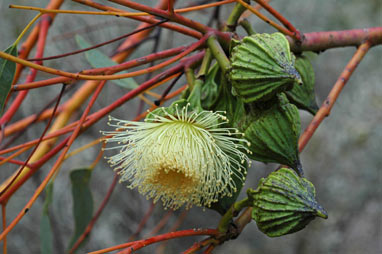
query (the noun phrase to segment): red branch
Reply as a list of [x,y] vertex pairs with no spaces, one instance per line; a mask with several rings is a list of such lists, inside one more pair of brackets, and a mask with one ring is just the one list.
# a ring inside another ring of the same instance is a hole
[[266,2],[262,0],[255,0],[256,2],[270,13],[282,23],[287,29],[293,33],[295,38],[297,41],[301,41],[301,35],[299,31],[284,17],[277,11],[271,6]]
[[382,44],[382,27],[372,27],[374,28],[357,29],[337,31],[328,31],[316,32],[308,33],[304,34],[304,38],[302,39],[302,43],[294,42],[292,38],[288,38],[291,48],[292,52],[313,51],[318,52],[326,50],[331,48],[353,46],[358,46],[367,41],[373,46],[378,44]]
[[324,118],[330,114],[331,109],[336,101],[343,88],[358,65],[368,51],[370,47],[370,42],[365,42],[359,47],[337,80],[329,94],[316,114],[309,125],[301,136],[299,140],[299,151],[302,151]]
[[19,176],[22,172],[37,149],[42,141],[43,138],[48,130],[54,117],[56,111],[58,107],[60,101],[65,90],[65,85],[63,85],[60,93],[58,97],[51,116],[42,133],[37,143],[32,151],[24,163],[10,181],[8,182],[6,187],[0,192],[0,196],[2,196],[8,189]]
[[184,237],[188,236],[199,235],[211,235],[216,236],[220,234],[219,230],[213,229],[190,229],[188,230],[184,230],[175,232],[171,232],[153,237],[145,240],[138,241],[134,244],[129,247],[126,251],[120,253],[126,254],[129,254],[146,246],[155,243],[171,239]]
[[185,237],[189,236],[204,235],[218,236],[220,233],[218,230],[214,229],[190,229],[188,230],[183,230],[174,232],[170,232],[143,240],[136,241],[123,244],[115,246],[105,249],[92,252],[88,253],[91,254],[99,254],[108,252],[124,248],[129,247],[126,253],[131,253],[131,251],[134,251],[151,244],[171,239]]
[[[36,42],[40,32],[40,26],[35,26],[26,40],[21,46],[19,50],[19,58],[26,59]],[[63,2],[63,0],[57,0],[55,1],[50,1],[46,7],[46,9],[59,9]],[[16,71],[14,78],[14,82],[17,82],[24,67],[23,65],[17,64]],[[56,15],[55,13],[50,13],[45,15],[50,16],[50,21],[52,24],[54,20],[56,16]]]
[[[7,161],[13,164],[18,165],[20,165],[21,166],[25,164],[25,162],[19,160],[11,159]],[[1,156],[0,157],[0,161],[6,160],[8,158]],[[26,164],[27,167],[31,167],[30,164]]]
[[158,9],[159,8],[154,8],[144,5],[132,1],[126,0],[109,0],[109,1],[137,10],[149,13],[156,16],[171,20],[172,21],[183,25],[196,30],[204,34],[205,33],[212,29],[205,25],[200,23],[186,18],[176,13],[170,14],[167,11]]
[[[170,49],[159,52],[154,53],[134,59],[127,61],[126,62],[108,67],[106,67],[91,69],[81,71],[81,74],[94,75],[99,74],[103,74],[107,73],[112,74],[135,67],[136,67],[152,62],[156,60],[160,60],[172,56],[177,55],[185,51],[189,47],[185,46],[181,46],[179,47]],[[14,85],[13,90],[20,90],[29,89],[47,86],[62,83],[66,83],[70,84],[72,82],[76,80],[69,77],[56,77],[50,79],[22,84],[18,84]]]
[[40,58],[26,59],[29,61],[40,61],[56,59],[81,53],[107,45],[117,41],[128,37],[132,35],[140,32],[145,30],[153,28],[163,23],[167,22],[167,20],[163,20],[163,21],[146,26],[135,30],[131,32],[118,37],[96,45],[85,48],[67,53],[54,56]]
[[[36,52],[36,58],[39,58],[43,56],[43,54],[45,46],[46,37],[50,26],[50,17],[45,15],[44,15],[41,21],[40,26],[40,30]],[[21,104],[27,95],[29,91],[27,90],[19,93],[9,108],[1,118],[0,121],[0,126],[1,126],[9,122],[12,118],[19,108]],[[32,82],[35,78],[37,74],[37,70],[32,68],[29,74],[26,79],[26,82]],[[41,61],[37,61],[36,63],[41,65],[42,63]]]
[[[161,27],[175,31],[180,33],[186,35],[199,39],[203,36],[201,33],[187,28],[172,24],[166,23],[160,25]],[[90,6],[97,9],[107,11],[122,12],[123,10],[100,4],[97,3],[90,0],[73,0],[73,1],[86,5]],[[151,24],[159,22],[161,20],[152,17],[136,16],[135,16],[124,17],[144,22]]]
[[[33,195],[24,207],[10,224],[0,235],[0,240],[2,240],[19,222],[25,215],[29,210],[48,183],[53,176],[59,169],[61,165],[64,160],[66,154],[69,150],[71,146],[80,133],[82,125],[90,111],[106,82],[107,81],[101,81],[98,86],[91,99],[89,103],[86,107],[80,119],[78,124],[75,128],[68,141],[65,145],[62,152],[47,175],[42,182],[35,191]],[[7,194],[7,191],[1,198]]]
[[153,203],[151,203],[149,208],[145,214],[140,222],[136,231],[129,237],[129,241],[131,241],[135,239],[140,233],[146,224],[148,220],[152,214],[154,210],[155,206],[155,204]]

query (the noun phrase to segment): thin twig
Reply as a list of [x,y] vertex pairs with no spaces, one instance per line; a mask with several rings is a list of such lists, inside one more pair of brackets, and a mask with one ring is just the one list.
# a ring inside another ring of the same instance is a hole
[[148,220],[151,216],[154,210],[155,206],[155,204],[153,203],[151,203],[149,208],[144,215],[138,226],[137,230],[129,237],[128,241],[131,241],[135,239],[140,233],[142,231]]
[[237,0],[238,2],[244,6],[250,11],[264,21],[275,28],[282,33],[286,35],[288,35],[292,37],[294,36],[294,33],[280,25],[271,20],[256,9],[242,0]]
[[271,6],[266,2],[262,0],[255,0],[256,2],[270,13],[282,23],[287,29],[293,33],[293,38],[300,42],[302,39],[302,37],[299,31],[284,17],[277,11]]
[[91,108],[94,104],[96,99],[100,93],[106,81],[102,81],[99,85],[93,96],[81,117],[79,124],[75,129],[69,139],[66,145],[61,154],[44,180],[36,190],[31,198],[24,207],[10,224],[0,235],[0,240],[4,238],[19,222],[29,210],[48,183],[52,177],[56,174],[60,167],[63,161],[65,156],[68,151],[81,130],[82,123],[85,121],[86,117],[90,111]]
[[366,54],[370,48],[371,44],[367,41],[361,45],[357,50],[351,59],[346,66],[344,70],[339,77],[330,92],[326,99],[304,132],[300,137],[299,142],[299,151],[302,151],[318,127],[324,118],[328,116],[332,108],[343,88],[358,65]]
[[66,85],[64,83],[61,90],[56,103],[53,110],[52,114],[47,124],[36,145],[28,157],[24,164],[7,184],[4,188],[2,188],[0,192],[0,196],[2,196],[14,182],[21,174],[22,172],[37,149],[40,143],[42,142],[43,138],[48,130],[53,119],[63,94],[65,90]]
[[158,22],[142,28],[134,30],[134,31],[129,33],[107,41],[90,47],[79,50],[74,51],[59,55],[41,58],[37,58],[27,59],[27,61],[40,61],[56,59],[77,54],[94,49],[101,47],[128,37],[132,35],[148,29],[150,29],[164,23],[168,21],[169,20],[163,20]]

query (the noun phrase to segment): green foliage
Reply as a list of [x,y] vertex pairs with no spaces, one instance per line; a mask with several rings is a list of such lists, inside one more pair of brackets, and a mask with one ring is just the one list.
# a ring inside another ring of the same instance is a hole
[[232,68],[229,77],[238,96],[242,98],[245,103],[268,100],[278,93],[292,88],[294,82],[301,83],[301,78],[294,66],[294,57],[290,51],[289,44],[285,36],[280,33],[272,34],[257,34],[245,37],[239,44],[232,49],[231,62]]
[[327,219],[327,212],[319,205],[315,199],[315,189],[312,183],[306,179],[298,177],[293,170],[287,168],[283,168],[272,173],[266,178],[261,179],[259,186],[256,190],[248,190],[248,195],[253,201],[252,217],[256,222],[259,229],[270,237],[275,237],[296,232],[302,229],[312,220],[317,216]]
[[308,111],[314,115],[317,112],[318,108],[315,97],[315,92],[314,88],[315,82],[315,75],[314,70],[309,58],[305,52],[304,54],[296,58],[295,67],[299,73],[302,79],[302,84],[295,83],[290,91],[287,91],[286,94],[291,103],[295,104],[298,108],[303,109]]
[[40,232],[41,244],[40,242],[41,250],[41,254],[48,254],[53,253],[53,235],[51,227],[50,219],[49,214],[49,207],[51,204],[53,200],[53,182],[50,182],[47,186],[45,191],[46,195],[45,200],[43,206],[43,210],[40,225]]
[[70,241],[69,249],[73,247],[74,244],[85,230],[88,224],[91,220],[93,213],[93,200],[91,191],[89,185],[92,170],[85,168],[79,169],[72,170],[70,174],[70,178],[72,186],[73,209],[73,213],[75,224],[75,231]]
[[[16,69],[16,63],[2,58],[0,58],[0,117],[2,114],[4,105],[7,97],[11,89],[11,87],[15,73]],[[4,52],[14,56],[17,56],[17,45],[11,45],[11,46],[7,48]]]
[[[86,50],[85,55],[88,61],[93,68],[99,68],[113,66],[117,64],[117,63],[110,59],[107,55],[103,54],[100,50],[96,49],[92,49],[94,50],[87,51]],[[138,87],[138,83],[132,78],[128,78],[124,79],[120,79],[110,81],[124,88],[131,89]],[[77,43],[80,47],[82,49],[87,48],[93,46],[87,42],[83,37],[77,34],[75,37]],[[122,70],[121,74],[126,73],[128,72]]]
[[210,70],[206,76],[204,84],[202,85],[201,96],[201,103],[203,108],[207,110],[211,109],[216,102],[219,98],[219,93],[218,95],[220,80],[220,76],[221,74],[220,69],[218,64],[216,63]]
[[202,89],[203,81],[199,79],[198,79],[194,81],[194,86],[187,100],[190,104],[194,111],[199,112],[203,111],[203,108],[201,103]]

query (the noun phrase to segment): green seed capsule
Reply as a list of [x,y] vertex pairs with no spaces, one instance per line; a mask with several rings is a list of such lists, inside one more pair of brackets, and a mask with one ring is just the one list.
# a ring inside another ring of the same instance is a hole
[[[301,174],[301,168],[298,150],[298,140],[300,132],[300,118],[298,110],[296,106],[289,103],[284,93],[282,93],[268,103],[261,103],[257,105],[253,104],[247,105],[248,110],[239,117],[241,117],[237,122],[235,127],[245,134],[246,139],[251,143],[250,149],[252,153],[249,155],[252,159],[264,162],[274,162],[283,164],[291,167]],[[265,105],[270,103],[270,107]]]
[[290,51],[289,44],[285,36],[279,32],[272,34],[257,34],[245,37],[238,45],[233,48],[231,58],[231,62],[232,68],[229,77],[236,92],[246,103],[262,100],[267,100],[272,97],[277,93],[291,89],[294,82],[302,83],[301,78],[294,66],[294,57]]
[[258,227],[262,232],[271,237],[276,237],[296,232],[302,229],[312,220],[317,216],[326,219],[328,216],[326,211],[319,205],[315,199],[315,189],[312,183],[306,179],[298,177],[293,170],[286,168],[282,168],[272,173],[266,178],[261,180],[259,186],[256,190],[248,189],[248,195],[253,201],[252,217],[256,222]]

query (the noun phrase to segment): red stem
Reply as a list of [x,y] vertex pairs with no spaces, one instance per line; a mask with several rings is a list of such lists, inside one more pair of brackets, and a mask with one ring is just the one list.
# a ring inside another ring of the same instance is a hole
[[89,254],[99,254],[109,252],[116,250],[125,248],[131,246],[135,244],[139,244],[140,248],[145,247],[140,245],[143,245],[141,244],[147,245],[166,240],[183,237],[189,236],[202,235],[207,235],[216,236],[220,234],[219,230],[213,229],[190,229],[188,230],[184,230],[175,232],[171,232],[156,236],[143,240],[136,241],[134,242],[130,242],[118,245],[104,249],[88,253]]
[[[16,165],[21,165],[21,166],[25,164],[25,162],[23,161],[12,159],[7,161]],[[3,160],[7,159],[6,157],[0,156],[0,161]],[[31,165],[29,164],[25,165],[28,167],[31,167]]]
[[159,242],[182,237],[200,235],[209,235],[216,236],[220,234],[219,230],[213,229],[189,229],[187,230],[182,230],[174,232],[170,232],[160,235],[155,236],[147,239],[119,245],[106,249],[89,253],[89,254],[93,254],[104,253],[110,251],[121,249],[126,247],[130,247],[123,252],[118,252],[121,253],[127,254],[140,249],[148,245]]
[[143,217],[141,221],[138,226],[137,230],[129,237],[129,241],[131,241],[135,239],[140,233],[146,224],[148,220],[152,214],[153,210],[154,212],[155,204],[153,203],[151,203],[149,208]]
[[326,31],[318,32],[306,33],[301,43],[296,42],[289,38],[288,39],[290,43],[291,49],[293,52],[312,51],[318,52],[326,50],[331,48],[353,46],[358,46],[367,41],[369,42],[371,46],[382,44],[382,27],[372,27],[374,28],[357,29],[337,31]]
[[168,0],[168,9],[169,15],[173,15],[174,13],[174,4],[175,0]]
[[46,186],[53,176],[59,169],[61,165],[64,160],[66,154],[77,137],[79,135],[82,125],[99,95],[106,81],[100,82],[89,103],[85,109],[79,121],[79,123],[74,130],[58,159],[55,162],[53,166],[46,177],[45,177],[43,181],[38,187],[35,191],[33,195],[24,207],[18,214],[15,218],[9,225],[0,235],[0,240],[4,238],[19,222],[25,215],[29,210]]
[[156,8],[154,8],[144,5],[128,0],[109,0],[109,1],[128,7],[139,11],[146,12],[159,17],[165,18],[177,23],[181,24],[185,26],[196,30],[204,34],[205,33],[207,32],[212,29],[200,23],[186,18],[182,16],[175,13],[170,15],[167,11]]
[[168,222],[173,213],[173,210],[170,210],[166,212],[166,213],[154,228],[154,229],[145,237],[150,236],[157,234]]
[[316,114],[309,125],[301,136],[299,140],[299,151],[302,151],[324,118],[330,114],[331,109],[336,101],[343,88],[346,84],[352,74],[360,62],[366,54],[371,46],[369,42],[365,42],[359,47],[337,80],[329,94]]
[[[172,56],[177,55],[185,51],[189,47],[185,46],[181,46],[176,48],[165,50],[151,54],[119,64],[113,66],[93,69],[84,70],[80,73],[85,74],[92,75],[108,73],[111,74],[146,64],[156,60],[160,60]],[[67,77],[57,77],[51,79],[21,84],[16,84],[13,89],[16,90],[20,90],[29,89],[47,86],[55,84],[64,83],[70,84],[74,79]]]
[[216,236],[220,234],[219,230],[213,229],[191,229],[187,230],[183,230],[174,232],[170,232],[150,238],[143,240],[138,241],[132,245],[122,252],[118,252],[121,254],[128,254],[147,246],[155,243],[172,239],[176,238],[187,237],[185,236],[205,235],[209,235]]
[[68,141],[69,141],[69,137],[67,137],[58,145],[52,149],[47,153],[37,162],[32,164],[33,165],[28,166],[30,169],[27,174],[26,174],[14,184],[14,185],[9,188],[8,192],[4,193],[0,198],[0,203],[2,203],[10,198],[13,194],[13,193],[17,191],[19,187],[23,185],[39,168],[55,155],[62,149],[66,146]]
[[[166,23],[160,25],[161,27],[175,31],[180,33],[186,35],[199,39],[203,36],[201,33],[187,28],[172,24]],[[100,4],[94,2],[90,0],[72,0],[74,1],[83,4],[87,5],[100,10],[109,11],[122,12],[123,10]],[[152,24],[161,21],[157,19],[152,17],[136,16],[129,16],[131,17],[124,17]]]
[[266,2],[261,0],[254,0],[276,18],[290,31],[294,34],[294,38],[298,41],[301,41],[301,35],[299,31],[284,17],[277,11],[271,6]]
[[158,22],[135,30],[129,33],[107,41],[90,47],[70,52],[63,54],[48,57],[40,58],[26,59],[29,61],[40,61],[56,59],[81,53],[107,45],[117,41],[128,37],[132,35],[140,32],[145,30],[153,28],[165,22],[167,22],[167,20],[163,20],[163,21]]
[[209,254],[212,253],[213,249],[214,251],[215,245],[214,244],[210,244],[207,248],[203,253],[205,254]]
[[22,172],[35,152],[42,141],[43,138],[48,130],[53,119],[56,111],[58,107],[60,101],[65,90],[65,85],[63,85],[63,86],[60,93],[58,98],[53,110],[51,117],[50,117],[48,122],[45,127],[45,128],[38,141],[36,145],[30,154],[25,162],[22,166],[14,176],[11,181],[9,181],[6,187],[0,192],[0,196],[3,195],[14,182],[19,176]]
[[[19,58],[26,59],[29,54],[31,50],[34,46],[36,42],[40,32],[40,26],[35,26],[28,37],[25,41],[21,46],[19,50]],[[49,2],[49,4],[44,8],[49,9],[59,9],[63,2],[63,0],[53,0]],[[24,67],[23,65],[17,64],[16,71],[14,79],[14,82],[17,82]],[[52,13],[50,13],[45,15],[50,16],[51,20],[52,24],[56,16],[56,14]]]
[[[44,15],[40,23],[40,31],[38,39],[37,47],[36,52],[36,58],[39,58],[43,56],[43,54],[45,46],[46,38],[50,24],[50,20],[51,22],[50,16],[46,16]],[[28,90],[26,90],[19,93],[9,108],[0,119],[0,126],[9,122],[12,118],[19,108],[21,104],[27,95],[28,94]],[[32,68],[26,79],[26,82],[32,82],[35,78],[37,74],[37,70]],[[42,65],[41,64],[43,63],[39,61],[35,63]]]
[[[188,210],[183,210],[181,214],[178,217],[176,221],[172,227],[167,231],[172,232],[178,229],[181,225],[185,219],[188,213]],[[167,242],[162,242],[164,243],[160,244],[156,250],[156,253],[163,253],[166,246]]]

